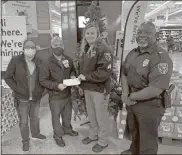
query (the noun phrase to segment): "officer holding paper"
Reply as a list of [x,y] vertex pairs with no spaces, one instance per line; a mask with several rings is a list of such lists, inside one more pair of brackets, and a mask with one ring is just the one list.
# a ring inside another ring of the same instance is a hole
[[123,68],[122,83],[124,92],[122,96],[123,101],[127,104],[128,114],[128,124],[130,133],[132,136],[132,143],[129,150],[124,151],[120,154],[126,154],[131,152],[133,154],[157,154],[158,148],[158,127],[160,123],[162,116],[164,112],[164,108],[162,96],[163,92],[169,88],[169,84],[172,73],[173,65],[172,61],[169,56],[168,53],[161,48],[156,44],[156,30],[154,24],[150,22],[143,22],[139,27],[137,33],[136,40],[138,44],[137,48],[132,50],[127,56]]
[[[66,55],[64,53],[64,47],[61,39],[56,37],[52,41],[51,49],[53,54],[49,57],[48,61],[46,61],[42,64],[39,76],[40,84],[46,88],[47,88],[49,95],[49,102],[52,118],[52,123],[54,132],[54,136],[52,137],[56,140],[55,141],[58,146],[63,147],[65,146],[65,143],[62,137],[65,133],[71,136],[77,136],[79,132],[77,132],[72,129],[71,122],[72,109],[71,94],[71,87],[67,87],[67,85],[63,84],[63,80],[66,79],[75,78],[75,73],[72,60]],[[62,118],[62,124],[61,126],[60,119],[60,114]]]

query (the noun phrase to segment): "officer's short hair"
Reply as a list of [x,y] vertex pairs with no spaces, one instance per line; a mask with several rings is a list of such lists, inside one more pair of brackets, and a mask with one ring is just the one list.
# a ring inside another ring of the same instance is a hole
[[141,23],[140,27],[141,26],[145,26],[149,28],[153,28],[151,29],[155,30],[156,33],[156,28],[154,24],[150,21],[148,21]]

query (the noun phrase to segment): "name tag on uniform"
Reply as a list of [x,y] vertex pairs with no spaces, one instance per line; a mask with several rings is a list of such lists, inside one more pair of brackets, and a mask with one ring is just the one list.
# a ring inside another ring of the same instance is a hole
[[148,65],[149,63],[149,59],[145,59],[143,62],[143,65],[142,66],[144,67]]

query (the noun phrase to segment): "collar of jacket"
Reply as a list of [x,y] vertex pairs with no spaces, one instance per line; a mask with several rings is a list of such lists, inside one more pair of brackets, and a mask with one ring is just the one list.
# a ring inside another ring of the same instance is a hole
[[63,56],[62,54],[63,58],[60,65],[59,61],[55,58],[55,56],[53,54],[53,52],[49,59],[49,61],[50,61],[56,64],[62,68],[62,70],[64,70],[64,66],[63,66],[62,61],[67,59],[68,59],[66,55],[65,57],[64,53]]
[[[55,57],[53,53],[52,54],[49,59],[49,61],[56,63],[58,63],[58,61]],[[67,56],[66,57],[63,53],[62,57],[62,61],[68,59]]]
[[[148,53],[151,54],[155,51],[157,47],[157,43],[155,41],[152,45],[147,48],[146,48],[144,53]],[[139,54],[143,54],[140,52],[139,46],[137,49],[137,52],[139,52]]]

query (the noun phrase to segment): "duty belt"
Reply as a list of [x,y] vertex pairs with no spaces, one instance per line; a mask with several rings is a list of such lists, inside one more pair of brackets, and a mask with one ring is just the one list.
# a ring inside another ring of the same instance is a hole
[[149,98],[151,99],[140,100],[136,100],[136,102],[147,102],[159,99],[163,99],[162,98],[160,95],[159,97]]
[[[136,100],[136,102],[145,102],[152,101],[158,99],[162,99],[162,96],[161,95],[159,96],[148,99],[142,100]],[[133,93],[141,90],[143,89],[135,89],[137,88],[130,87],[131,93]]]

